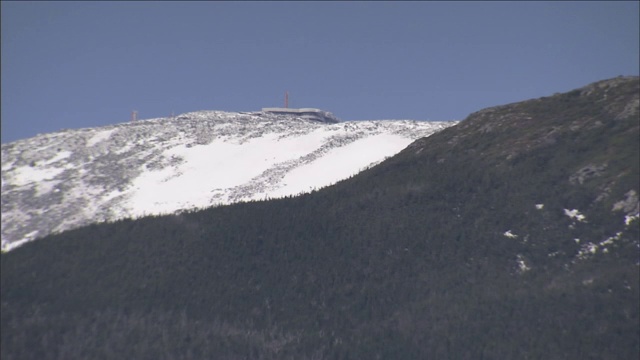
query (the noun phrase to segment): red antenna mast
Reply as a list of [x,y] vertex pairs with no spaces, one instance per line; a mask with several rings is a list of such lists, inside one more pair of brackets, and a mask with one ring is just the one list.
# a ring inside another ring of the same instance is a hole
[[288,108],[288,91],[286,91],[285,94],[285,100],[284,102],[285,106],[283,107]]

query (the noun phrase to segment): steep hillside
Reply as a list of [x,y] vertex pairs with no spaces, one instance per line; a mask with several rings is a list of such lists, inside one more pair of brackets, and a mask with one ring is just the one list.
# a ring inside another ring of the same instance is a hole
[[603,251],[625,236],[637,245],[633,229],[637,227],[640,162],[638,77],[606,80],[563,94],[483,110],[472,114],[456,127],[444,131],[436,137],[418,140],[395,157],[359,178],[373,192],[379,188],[394,193],[398,199],[419,198],[440,203],[438,210],[448,212],[459,224],[453,227],[473,232],[475,237],[490,238],[509,238],[522,245],[532,259],[541,257],[547,263],[549,257],[560,260],[577,252],[586,256]]
[[2,250],[7,251],[33,239],[93,223],[194,209],[235,202],[295,195],[335,183],[398,152],[414,140],[455,124],[455,122],[424,122],[393,120],[336,123],[333,117],[325,121],[311,120],[302,115],[265,112],[233,113],[214,111],[202,111],[180,115],[174,118],[161,118],[96,128],[62,131],[2,145]]
[[407,358],[464,359],[635,359],[640,351],[640,304],[638,195],[640,179],[639,109],[640,82],[637,77],[609,79],[570,92],[479,111],[457,125],[417,141],[393,157],[336,185],[298,197],[242,204],[86,227],[51,236],[2,255],[2,358],[139,358],[318,359]]

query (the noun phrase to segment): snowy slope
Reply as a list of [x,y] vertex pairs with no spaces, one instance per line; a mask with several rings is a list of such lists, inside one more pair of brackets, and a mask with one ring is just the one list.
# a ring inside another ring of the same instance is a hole
[[153,214],[171,213],[182,210],[237,202],[295,195],[335,183],[398,152],[414,140],[450,126],[456,122],[422,122],[403,120],[391,120],[327,123],[307,120],[299,117],[258,112],[250,113],[234,113],[214,111],[202,111],[184,114],[173,118],[161,118],[96,128],[60,131],[2,145],[2,248],[6,251],[35,238],[93,223]]

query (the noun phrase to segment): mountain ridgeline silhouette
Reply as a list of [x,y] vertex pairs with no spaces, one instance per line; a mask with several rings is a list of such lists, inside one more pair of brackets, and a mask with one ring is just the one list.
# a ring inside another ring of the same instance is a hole
[[2,255],[2,358],[92,358],[355,359],[372,358],[424,359],[636,359],[640,349],[639,237],[638,200],[640,177],[639,123],[640,85],[639,77],[622,77],[601,81],[569,92],[477,111],[456,125],[416,141],[395,156],[333,186],[299,196],[237,204],[202,210],[89,226],[49,236]]

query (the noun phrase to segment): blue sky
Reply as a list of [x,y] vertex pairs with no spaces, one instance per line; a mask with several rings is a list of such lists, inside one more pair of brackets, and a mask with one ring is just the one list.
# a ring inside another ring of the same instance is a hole
[[435,120],[459,120],[482,108],[564,92],[603,79],[639,73],[639,2],[287,2],[29,2],[1,1],[2,70],[1,99],[2,143],[68,128],[96,127],[129,121],[132,110],[137,110],[139,120],[199,110],[252,111],[283,105],[284,91],[289,91],[289,107],[314,107],[330,111],[343,120],[396,119]]

